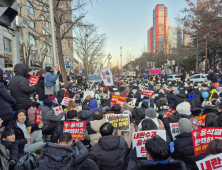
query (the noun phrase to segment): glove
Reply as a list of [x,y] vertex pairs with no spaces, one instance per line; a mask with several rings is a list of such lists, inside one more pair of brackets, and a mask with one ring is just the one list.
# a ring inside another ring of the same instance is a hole
[[60,71],[58,71],[57,73],[59,76],[60,72]]

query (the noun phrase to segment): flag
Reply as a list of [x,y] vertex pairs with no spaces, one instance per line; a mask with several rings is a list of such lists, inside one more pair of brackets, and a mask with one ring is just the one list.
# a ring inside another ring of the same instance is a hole
[[136,69],[139,70],[139,65],[138,66],[137,64]]

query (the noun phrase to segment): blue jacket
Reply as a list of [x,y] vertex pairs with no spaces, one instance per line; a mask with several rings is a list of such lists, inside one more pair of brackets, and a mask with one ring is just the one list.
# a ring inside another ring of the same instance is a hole
[[99,108],[98,105],[98,104],[96,99],[92,99],[90,102],[90,110],[93,111],[96,109],[98,109],[102,110],[102,106],[101,104]]
[[59,78],[59,76],[57,73],[54,77],[53,75],[54,74],[50,72],[46,72],[44,82],[44,86],[50,87],[55,85],[55,81]]

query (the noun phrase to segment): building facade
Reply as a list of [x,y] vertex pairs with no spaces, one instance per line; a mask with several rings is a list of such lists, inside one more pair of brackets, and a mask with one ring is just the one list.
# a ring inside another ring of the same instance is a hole
[[171,54],[178,54],[178,51],[177,51],[180,47],[181,49],[182,43],[183,45],[182,39],[183,41],[182,36],[182,30],[180,28],[174,27],[169,26],[168,39],[167,43],[168,45],[168,52],[166,53]]
[[153,27],[151,27],[147,32],[147,53],[154,53],[153,42]]

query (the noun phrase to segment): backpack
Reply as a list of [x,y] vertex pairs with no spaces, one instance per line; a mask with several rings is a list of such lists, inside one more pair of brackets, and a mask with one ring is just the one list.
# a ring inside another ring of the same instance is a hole
[[9,164],[10,156],[9,151],[5,148],[6,147],[1,144],[0,145],[0,169],[3,170],[8,170],[9,168]]
[[38,167],[39,166],[37,157],[36,156],[34,153],[35,152],[31,152],[27,154],[20,158],[15,167],[14,166],[14,170],[32,170]]

